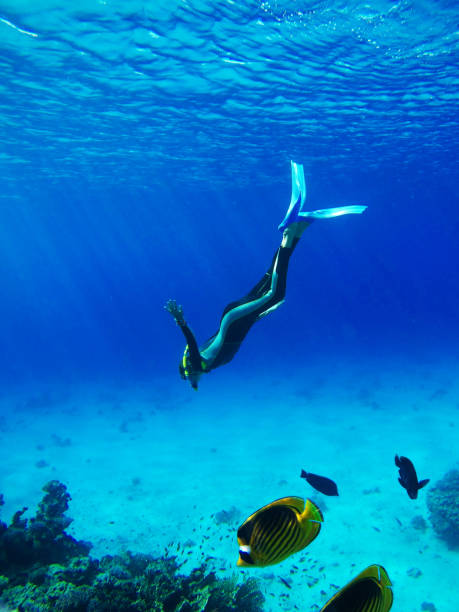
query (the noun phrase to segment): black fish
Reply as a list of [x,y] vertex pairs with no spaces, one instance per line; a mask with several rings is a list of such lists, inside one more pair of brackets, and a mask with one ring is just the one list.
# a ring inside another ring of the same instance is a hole
[[303,470],[301,472],[301,478],[303,478],[314,488],[318,491],[326,495],[331,496],[339,496],[337,486],[334,481],[328,478],[310,473],[308,473]]
[[421,481],[418,481],[417,475],[414,467],[411,461],[407,457],[395,455],[395,464],[399,469],[399,481],[402,487],[406,489],[408,494],[411,499],[416,499],[418,495],[418,490],[424,487],[428,483],[430,479],[425,479]]

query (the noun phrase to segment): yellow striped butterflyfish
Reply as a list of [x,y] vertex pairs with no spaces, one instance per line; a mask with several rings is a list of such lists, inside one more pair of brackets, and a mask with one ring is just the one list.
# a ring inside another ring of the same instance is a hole
[[335,594],[325,605],[320,612],[387,612],[391,609],[393,601],[392,585],[385,569],[379,565],[371,565],[363,571],[355,578]]
[[291,555],[303,549],[316,538],[321,528],[323,517],[318,507],[310,500],[297,497],[286,497],[277,500],[261,508],[247,518],[239,528],[237,534],[237,538],[239,546],[239,558],[236,565],[247,567],[263,567],[279,563]]

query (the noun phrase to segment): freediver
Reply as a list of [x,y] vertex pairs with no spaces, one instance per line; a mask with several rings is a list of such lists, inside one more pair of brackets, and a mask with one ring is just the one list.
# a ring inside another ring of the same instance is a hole
[[290,204],[284,219],[278,227],[283,233],[281,243],[274,256],[270,267],[261,279],[246,296],[227,305],[223,312],[218,331],[200,347],[185,319],[182,307],[174,300],[168,300],[165,308],[174,318],[184,335],[187,343],[183,357],[179,365],[180,376],[189,381],[193,389],[197,390],[199,381],[202,375],[232,360],[251,327],[257,321],[280,306],[285,298],[288,267],[291,256],[305,229],[316,219],[326,219],[353,213],[360,214],[368,207],[356,205],[331,208],[309,211],[304,210],[306,195],[306,187],[303,166],[291,161],[292,187]]

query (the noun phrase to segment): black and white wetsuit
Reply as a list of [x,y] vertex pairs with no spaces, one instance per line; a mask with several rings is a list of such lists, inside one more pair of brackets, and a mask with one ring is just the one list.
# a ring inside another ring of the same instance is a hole
[[288,267],[290,257],[300,239],[295,239],[291,247],[279,247],[275,254],[270,267],[261,279],[246,296],[227,305],[222,315],[218,331],[206,342],[199,348],[191,331],[186,324],[180,326],[188,342],[186,354],[186,360],[193,372],[207,372],[231,361],[235,355],[248,332],[255,322],[274,310],[282,304],[285,298]]

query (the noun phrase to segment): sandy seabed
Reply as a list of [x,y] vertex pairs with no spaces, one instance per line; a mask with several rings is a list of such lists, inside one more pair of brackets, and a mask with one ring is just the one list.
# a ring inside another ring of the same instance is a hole
[[[426,504],[427,488],[421,491],[417,500],[410,500],[398,482],[394,454],[407,455],[415,464],[419,478],[431,478],[430,487],[450,469],[459,468],[459,423],[457,365],[421,364],[409,367],[391,362],[335,372],[332,385],[320,368],[283,376],[274,381],[252,376],[248,382],[214,373],[197,394],[175,379],[122,387],[115,383],[31,387],[4,395],[0,400],[0,455],[2,467],[0,489],[5,498],[1,519],[8,522],[15,511],[27,505],[31,516],[42,495],[41,487],[52,478],[65,483],[72,497],[68,514],[75,519],[68,531],[76,538],[93,542],[92,554],[97,557],[126,550],[162,555],[166,547],[184,561],[183,572],[201,563],[219,575],[257,576],[266,598],[265,610],[315,610],[337,590],[372,562],[384,565],[394,586],[393,612],[421,612],[423,602],[433,603],[437,612],[457,612],[459,606],[456,586],[459,551],[451,551],[433,532]],[[324,522],[320,534],[310,546],[280,564],[263,569],[243,570],[237,568],[236,529],[247,516],[265,504],[288,494],[311,498],[323,510]],[[299,477],[301,469],[331,477],[339,486],[340,497],[324,497]],[[428,522],[425,530],[417,528],[412,519],[421,516]]]

